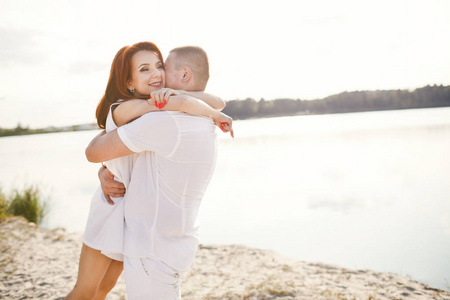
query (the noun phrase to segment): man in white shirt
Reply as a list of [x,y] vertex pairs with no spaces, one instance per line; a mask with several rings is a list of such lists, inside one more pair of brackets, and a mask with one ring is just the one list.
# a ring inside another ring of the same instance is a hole
[[[177,112],[162,111],[147,114],[132,122],[93,140],[86,151],[89,161],[102,161],[135,153],[140,153],[133,165],[131,179],[124,197],[125,226],[124,235],[124,265],[128,299],[179,299],[181,294],[179,290],[181,275],[189,269],[197,250],[198,238],[196,220],[202,198],[213,173],[216,161],[217,146],[214,122],[209,118],[192,116]],[[173,49],[166,61],[167,74],[166,83],[176,89],[193,90],[204,90],[209,75],[202,79],[195,76],[195,71],[190,67],[180,66],[177,61],[183,54],[183,48]]]

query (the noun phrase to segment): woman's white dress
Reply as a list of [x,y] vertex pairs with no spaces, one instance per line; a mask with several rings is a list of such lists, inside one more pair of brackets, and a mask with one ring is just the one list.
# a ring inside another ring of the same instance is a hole
[[[83,242],[88,246],[97,250],[101,250],[103,254],[113,259],[123,261],[123,247],[124,225],[124,201],[123,197],[119,198],[111,198],[116,204],[112,205],[107,202],[100,185],[92,199],[88,218],[83,238]],[[130,176],[134,162],[136,158],[137,154],[121,157],[104,162],[108,169],[115,175],[115,179],[123,183],[127,189],[130,181]],[[112,118],[112,107],[119,104],[115,102],[111,107],[106,120],[106,133],[118,128]]]

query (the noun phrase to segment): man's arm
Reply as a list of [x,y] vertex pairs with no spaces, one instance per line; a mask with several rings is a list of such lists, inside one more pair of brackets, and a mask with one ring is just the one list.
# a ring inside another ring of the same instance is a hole
[[114,180],[114,174],[112,174],[105,166],[101,166],[98,172],[98,176],[101,184],[101,188],[104,194],[105,198],[109,204],[114,205],[114,203],[111,199],[110,197],[119,198],[119,197],[123,197],[126,191],[124,184],[118,181]]
[[90,143],[86,149],[85,153],[88,161],[96,163],[105,161],[110,160],[115,158],[129,155],[135,153],[127,148],[118,135],[117,130],[112,131],[107,133],[103,132],[96,136]]

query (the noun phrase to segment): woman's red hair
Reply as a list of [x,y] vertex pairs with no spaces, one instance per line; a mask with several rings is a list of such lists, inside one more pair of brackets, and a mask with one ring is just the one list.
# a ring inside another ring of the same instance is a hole
[[96,111],[97,124],[101,128],[105,128],[106,120],[111,105],[120,99],[125,100],[136,98],[127,88],[127,83],[131,78],[131,60],[134,54],[140,51],[151,51],[156,53],[162,63],[163,61],[162,54],[156,45],[150,42],[142,42],[129,46],[125,46],[118,51],[112,63],[110,75],[105,92],[98,105]]

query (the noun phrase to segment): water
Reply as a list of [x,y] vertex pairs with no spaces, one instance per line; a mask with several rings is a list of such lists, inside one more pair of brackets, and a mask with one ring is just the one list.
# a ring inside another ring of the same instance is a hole
[[[346,267],[400,273],[442,289],[450,289],[450,122],[450,108],[425,109],[247,120],[235,122],[236,140],[221,134],[219,158],[215,174],[205,196],[200,215],[202,243],[238,244],[274,250],[284,255],[306,261],[320,261]],[[90,199],[98,185],[97,172],[99,165],[88,163],[83,156],[87,143],[99,132],[87,131],[4,138],[0,138],[0,180],[5,190],[22,186],[24,182],[41,184],[51,200],[52,209],[44,226],[52,228],[60,226],[72,231],[83,231],[88,212]]]

